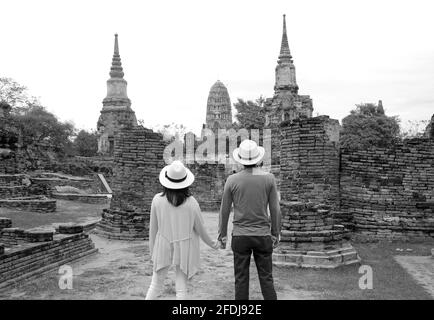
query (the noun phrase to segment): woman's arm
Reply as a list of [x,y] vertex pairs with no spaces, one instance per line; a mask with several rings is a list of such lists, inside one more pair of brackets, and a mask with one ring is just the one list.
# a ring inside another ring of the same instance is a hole
[[149,234],[149,248],[151,257],[152,257],[155,240],[158,229],[158,222],[156,213],[155,198],[154,198],[151,205],[150,219]]
[[217,249],[217,243],[212,240],[208,234],[204,226],[204,223],[200,208],[198,205],[195,211],[194,230],[198,233],[202,240],[209,246],[214,249]]

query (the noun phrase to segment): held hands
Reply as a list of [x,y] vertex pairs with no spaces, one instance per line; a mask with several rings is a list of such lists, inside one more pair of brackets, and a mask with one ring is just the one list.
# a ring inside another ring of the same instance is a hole
[[215,241],[215,243],[213,247],[213,249],[226,249],[226,247],[227,237],[224,237],[220,240]]
[[227,237],[222,237],[222,239],[220,240],[218,240],[220,250],[221,249],[226,249],[226,247]]
[[218,241],[214,241],[213,245],[211,247],[212,249],[217,250],[220,248],[220,242]]
[[273,245],[273,249],[274,249],[279,245],[280,241],[280,235],[276,236],[278,237],[272,235],[271,237],[272,239]]

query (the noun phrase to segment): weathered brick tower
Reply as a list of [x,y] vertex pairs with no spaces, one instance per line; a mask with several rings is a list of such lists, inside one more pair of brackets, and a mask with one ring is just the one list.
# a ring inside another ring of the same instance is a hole
[[160,171],[164,166],[163,153],[165,145],[161,134],[140,126],[119,129],[115,135],[115,142],[113,176],[111,184],[113,191],[113,196],[109,209],[104,209],[101,220],[96,227],[95,233],[107,238],[122,240],[141,240],[148,239],[150,212],[152,200],[155,194],[162,190],[158,178]]
[[296,79],[296,72],[291,53],[289,47],[286,26],[285,14],[283,16],[283,29],[281,47],[280,52],[275,70],[275,77],[274,96],[266,100],[264,104],[265,112],[266,116],[265,127],[271,129],[271,147],[272,151],[271,162],[271,171],[275,174],[277,179],[279,179],[280,153],[280,144],[279,140],[280,130],[279,126],[282,121],[292,120],[300,118],[308,118],[312,117],[313,108],[312,99],[307,95],[298,95],[299,88]]
[[207,102],[206,124],[205,127],[212,130],[225,129],[231,127],[232,123],[232,116],[231,103],[228,91],[224,84],[218,79],[211,88],[209,94]]
[[266,100],[265,104],[266,110],[266,125],[270,127],[278,125],[281,122],[285,120],[291,120],[303,117],[311,117],[313,109],[311,97],[307,95],[299,95],[298,92],[299,88],[296,79],[296,72],[291,53],[289,47],[287,35],[285,15],[283,15],[283,32],[280,52],[275,70],[275,77],[274,96]]
[[275,264],[279,265],[320,268],[333,268],[344,265],[359,263],[360,259],[356,251],[349,242],[348,232],[342,225],[336,224],[335,215],[339,205],[339,136],[340,126],[338,121],[325,116],[301,118],[283,122],[280,129],[281,133],[279,137],[281,151],[280,164],[281,185],[280,186],[281,200],[280,204],[283,217],[282,221],[281,244],[275,251],[273,255]]
[[289,49],[286,31],[285,14],[283,20],[283,32],[281,49],[276,70],[275,95],[265,103],[266,113],[266,126],[271,129],[272,155],[271,170],[279,180],[282,216],[281,244],[273,254],[274,263],[278,265],[320,268],[331,268],[360,262],[359,256],[348,240],[348,233],[342,225],[335,224],[334,216],[339,204],[339,122],[326,116],[312,117],[312,101],[309,96],[298,95],[294,64]]
[[135,114],[131,107],[131,102],[127,95],[127,81],[123,78],[124,74],[119,53],[118,36],[116,33],[115,38],[114,51],[110,73],[110,78],[107,82],[107,95],[103,101],[103,107],[97,124],[98,138],[98,153],[102,155],[113,155],[114,145],[114,135],[117,130],[124,127],[137,126],[137,122]]

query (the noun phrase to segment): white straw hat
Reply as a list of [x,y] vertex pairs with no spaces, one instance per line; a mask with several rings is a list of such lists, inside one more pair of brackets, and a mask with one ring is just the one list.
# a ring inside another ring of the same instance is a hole
[[262,159],[265,154],[265,150],[263,147],[256,145],[258,144],[254,141],[247,139],[241,142],[240,146],[233,151],[233,159],[243,165],[253,165],[257,163],[262,160]]
[[189,169],[185,167],[181,161],[175,160],[169,165],[164,167],[161,171],[159,176],[159,180],[162,185],[167,188],[172,189],[181,189],[185,188],[189,186],[193,183],[195,178],[193,174]]

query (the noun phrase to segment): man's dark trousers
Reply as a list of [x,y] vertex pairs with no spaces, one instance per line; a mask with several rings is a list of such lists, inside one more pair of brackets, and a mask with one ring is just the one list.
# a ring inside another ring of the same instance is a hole
[[258,273],[262,294],[265,300],[276,300],[277,298],[274,286],[272,272],[272,259],[273,245],[271,236],[232,236],[231,246],[234,254],[235,291],[235,300],[249,300],[249,270],[251,255],[253,253],[254,258]]

